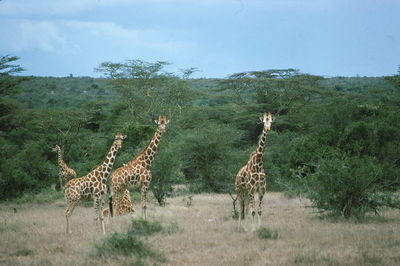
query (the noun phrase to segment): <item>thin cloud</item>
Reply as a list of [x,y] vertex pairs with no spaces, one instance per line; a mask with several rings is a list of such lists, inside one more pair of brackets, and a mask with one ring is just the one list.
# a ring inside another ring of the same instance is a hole
[[1,35],[0,39],[2,43],[2,49],[18,52],[27,49],[35,49],[47,52],[54,52],[61,46],[65,46],[66,42],[59,31],[57,27],[53,22],[47,21],[14,20],[3,21],[7,26],[0,29]]

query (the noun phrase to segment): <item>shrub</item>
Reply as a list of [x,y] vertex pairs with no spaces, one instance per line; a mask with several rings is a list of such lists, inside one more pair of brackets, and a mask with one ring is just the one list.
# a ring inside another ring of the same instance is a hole
[[128,256],[132,256],[138,259],[146,258],[150,257],[160,260],[161,256],[140,240],[133,234],[126,234],[114,233],[106,239],[99,245],[95,245],[96,254],[102,258],[110,257],[114,257],[117,255]]
[[157,200],[160,206],[165,205],[165,198],[171,195],[173,191],[172,185],[182,180],[183,176],[180,170],[181,163],[180,162],[179,157],[175,155],[176,151],[171,148],[169,143],[163,142],[156,156],[156,158],[152,167],[152,180],[150,186],[154,196]]
[[136,235],[139,236],[148,236],[162,231],[163,229],[162,225],[159,222],[155,221],[152,222],[147,220],[141,219],[134,219],[128,232],[130,234]]
[[260,239],[273,239],[273,240],[278,238],[278,232],[275,230],[271,230],[265,227],[261,227],[257,230],[257,234]]
[[237,170],[237,150],[233,147],[239,140],[241,136],[239,131],[228,125],[212,123],[202,124],[193,129],[187,130],[187,134],[183,136],[180,145],[180,152],[182,157],[183,169],[185,176],[190,182],[190,189],[194,192],[199,192],[204,191],[220,193],[230,191],[232,188],[226,185],[233,183],[233,177]]
[[156,251],[139,239],[140,236],[148,236],[163,231],[162,225],[156,221],[153,222],[141,219],[137,220],[133,220],[130,227],[126,233],[114,233],[99,244],[94,245],[95,251],[95,255],[101,258],[105,259],[109,257],[114,258],[119,257],[117,256],[131,257],[135,258],[135,264],[143,264],[143,259],[150,260],[156,263],[160,263],[165,261],[164,255]]
[[394,208],[400,208],[400,202],[393,193],[387,192],[382,192],[382,188],[377,181],[382,173],[382,168],[371,158],[347,157],[343,158],[321,159],[315,173],[309,175],[305,180],[307,182],[308,190],[307,196],[312,202],[312,206],[324,212],[325,211],[335,215],[341,215],[346,218],[353,217],[360,218],[371,212],[378,214],[379,210],[386,206]]

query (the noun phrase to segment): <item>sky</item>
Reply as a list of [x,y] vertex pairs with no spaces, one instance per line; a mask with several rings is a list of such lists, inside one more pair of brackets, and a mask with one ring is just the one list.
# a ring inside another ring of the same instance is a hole
[[397,74],[400,63],[400,0],[395,0],[0,0],[0,55],[19,56],[18,64],[25,68],[23,75],[48,76],[101,76],[93,70],[103,62],[123,63],[127,60],[138,59],[148,62],[165,61],[171,63],[167,70],[180,75],[182,69],[194,67],[199,70],[192,77],[223,78],[238,72],[274,69],[295,68],[301,72],[328,77],[337,76],[381,76]]

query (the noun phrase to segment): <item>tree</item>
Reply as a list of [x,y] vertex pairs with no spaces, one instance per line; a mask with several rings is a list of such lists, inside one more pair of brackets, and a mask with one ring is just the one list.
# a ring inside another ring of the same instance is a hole
[[24,79],[21,78],[17,78],[11,75],[19,73],[25,70],[18,64],[14,64],[12,63],[20,59],[18,58],[20,57],[6,55],[4,56],[0,56],[0,96],[3,96],[16,93],[18,84]]
[[[140,121],[146,121],[150,118],[152,119],[157,114],[161,114],[168,115],[169,117],[182,112],[182,108],[189,106],[193,97],[188,83],[177,76],[164,70],[170,63],[163,61],[159,61],[151,63],[140,60],[128,60],[122,63],[103,62],[95,71],[103,73],[109,80],[109,86],[122,94],[124,102],[130,115],[130,119],[134,118]],[[184,77],[188,78],[196,69],[190,69],[184,72]]]

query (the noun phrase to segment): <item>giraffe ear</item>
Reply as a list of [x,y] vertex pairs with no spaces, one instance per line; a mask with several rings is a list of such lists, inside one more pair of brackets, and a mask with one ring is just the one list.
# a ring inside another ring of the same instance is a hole
[[263,117],[259,117],[260,121],[263,122]]
[[169,120],[168,120],[164,123],[167,124],[171,121]]
[[158,120],[154,120],[155,123],[158,124]]

